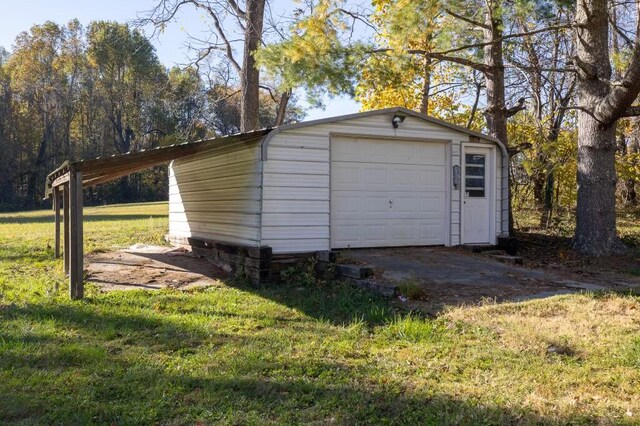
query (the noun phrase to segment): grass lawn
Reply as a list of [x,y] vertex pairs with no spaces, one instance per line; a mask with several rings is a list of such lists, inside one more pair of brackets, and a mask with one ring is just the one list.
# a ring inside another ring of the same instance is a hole
[[[105,294],[88,285],[85,301],[69,301],[61,260],[53,260],[53,223],[49,211],[0,215],[0,424],[152,424],[299,424],[518,424],[563,423],[640,424],[640,297],[613,295],[575,295],[517,304],[488,305],[453,309],[434,320],[397,310],[387,301],[339,284],[298,284],[256,288],[233,282],[196,291],[116,291]],[[160,244],[167,227],[166,203],[86,208],[85,252],[117,249],[136,243]]]

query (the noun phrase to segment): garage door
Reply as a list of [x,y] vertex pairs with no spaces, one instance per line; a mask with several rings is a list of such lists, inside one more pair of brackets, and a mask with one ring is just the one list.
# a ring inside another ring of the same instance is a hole
[[445,185],[446,144],[440,143],[342,137],[332,139],[331,154],[331,248],[380,247],[418,245],[440,245],[445,243],[446,208]]

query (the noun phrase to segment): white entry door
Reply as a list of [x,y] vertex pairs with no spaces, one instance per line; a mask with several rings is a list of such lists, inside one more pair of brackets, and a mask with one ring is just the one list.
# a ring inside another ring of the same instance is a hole
[[464,183],[463,200],[463,244],[489,244],[494,242],[491,236],[491,225],[492,217],[491,210],[493,191],[490,184],[493,180],[491,149],[478,147],[465,147],[463,158]]
[[445,244],[445,232],[447,228],[446,165],[446,144],[440,142],[392,140],[344,137],[333,137],[331,150],[331,248],[377,247]]

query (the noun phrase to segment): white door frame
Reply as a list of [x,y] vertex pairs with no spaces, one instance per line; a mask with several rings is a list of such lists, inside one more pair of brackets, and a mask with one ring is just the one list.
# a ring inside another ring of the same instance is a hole
[[336,143],[335,139],[341,137],[352,138],[375,139],[380,140],[380,139],[392,141],[396,140],[401,141],[408,141],[422,143],[441,143],[445,145],[445,242],[444,246],[447,247],[451,246],[451,224],[452,208],[451,204],[452,188],[451,178],[452,156],[452,152],[453,141],[449,139],[408,137],[387,135],[372,135],[343,132],[330,132],[329,135],[329,231],[329,248],[333,250],[332,225],[332,195],[333,181],[332,177],[333,171],[333,145]]
[[465,160],[466,148],[482,148],[488,150],[486,182],[486,187],[489,204],[489,239],[488,243],[493,245],[497,244],[496,228],[496,149],[495,145],[491,145],[479,143],[462,142],[461,164],[461,193],[460,191],[461,207],[460,238],[461,244],[465,244],[464,237],[465,203]]

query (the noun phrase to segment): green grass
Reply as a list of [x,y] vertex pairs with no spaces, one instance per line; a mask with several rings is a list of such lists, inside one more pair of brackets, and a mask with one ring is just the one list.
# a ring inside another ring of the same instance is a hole
[[[233,283],[187,292],[174,290],[113,292],[105,294],[89,286],[85,301],[69,301],[61,261],[53,260],[52,219],[49,211],[18,214],[0,214],[0,424],[301,424],[441,424],[638,423],[640,414],[640,298],[620,295],[575,295],[517,304],[489,305],[452,309],[435,320],[396,310],[389,302],[340,284],[289,283],[285,285],[259,288]],[[109,250],[137,243],[160,244],[167,227],[166,203],[87,208],[86,252]]]

